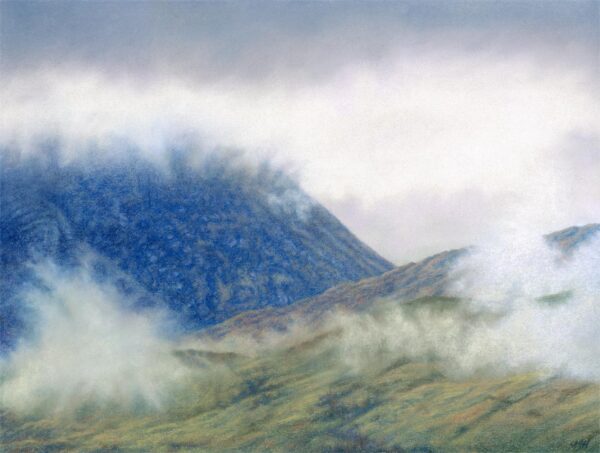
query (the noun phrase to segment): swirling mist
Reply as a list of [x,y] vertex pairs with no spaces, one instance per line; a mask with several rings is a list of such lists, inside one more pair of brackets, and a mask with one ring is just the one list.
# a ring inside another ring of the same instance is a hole
[[2,405],[18,409],[58,410],[74,408],[83,403],[115,404],[127,407],[139,407],[158,408],[168,400],[170,391],[184,381],[188,371],[172,354],[173,345],[164,335],[160,313],[134,312],[124,309],[123,295],[108,283],[98,284],[85,267],[74,270],[64,270],[51,263],[35,265],[38,284],[24,292],[23,299],[31,314],[28,334],[13,353],[4,359],[0,389]]

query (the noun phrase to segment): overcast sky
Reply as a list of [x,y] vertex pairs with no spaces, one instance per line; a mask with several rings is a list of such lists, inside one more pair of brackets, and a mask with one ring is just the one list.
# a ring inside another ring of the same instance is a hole
[[0,139],[4,145],[31,147],[35,138],[49,133],[62,135],[69,150],[91,142],[109,147],[116,136],[124,136],[153,153],[182,133],[196,136],[207,147],[238,147],[252,156],[267,156],[295,171],[303,188],[331,210],[363,240],[397,264],[446,249],[480,242],[500,231],[527,227],[541,233],[575,224],[600,221],[600,164],[599,107],[600,1],[339,2],[49,2],[0,2],[0,65],[2,108]]

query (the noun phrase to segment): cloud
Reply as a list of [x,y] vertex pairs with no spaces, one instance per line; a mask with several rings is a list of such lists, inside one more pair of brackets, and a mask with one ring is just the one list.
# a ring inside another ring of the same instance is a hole
[[148,313],[130,312],[118,292],[107,284],[98,285],[84,268],[67,272],[48,264],[36,267],[43,286],[26,293],[29,306],[35,316],[28,340],[2,363],[0,386],[3,406],[20,411],[70,411],[84,404],[110,405],[128,409],[144,408],[165,409],[180,391],[199,391],[226,379],[236,386],[239,378],[209,360],[194,372],[175,356],[174,350],[184,357],[210,356],[207,351],[222,353],[236,352],[238,359],[251,360],[303,344],[311,354],[320,354],[324,348],[332,353],[326,366],[338,373],[364,373],[402,359],[429,361],[451,378],[464,378],[476,374],[499,375],[527,372],[591,381],[600,380],[600,312],[598,308],[600,236],[592,237],[566,258],[539,238],[526,233],[485,244],[462,258],[453,270],[449,293],[461,299],[423,300],[407,303],[394,300],[380,301],[369,311],[358,313],[337,311],[316,323],[296,318],[285,331],[261,331],[258,336],[239,335],[232,332],[219,339],[188,337],[174,343],[161,336],[161,318]]
[[455,192],[450,192],[427,190],[409,191],[405,194],[385,197],[374,203],[367,203],[354,196],[328,202],[329,209],[346,224],[351,224],[355,233],[360,237],[367,238],[371,246],[390,259],[416,260],[424,256],[430,256],[444,250],[464,247],[469,244],[477,244],[487,239],[490,232],[496,231],[498,227],[498,220],[509,217],[512,204],[518,199],[518,195],[508,190],[495,193],[488,193],[480,188],[468,188]]
[[[116,158],[133,150],[159,164],[176,148],[243,150],[246,159],[261,162],[267,159],[298,172],[302,186],[337,215],[365,241],[398,263],[444,249],[477,243],[485,245],[457,269],[456,294],[472,301],[466,311],[422,312],[417,322],[398,309],[389,316],[344,319],[343,354],[381,346],[397,354],[416,357],[436,353],[454,372],[471,373],[486,367],[497,370],[544,369],[580,378],[598,378],[597,241],[565,262],[534,237],[565,225],[598,221],[600,159],[598,137],[598,1],[583,2],[505,2],[358,3],[265,3],[259,8],[231,3],[160,3],[98,4],[5,2],[0,5],[1,100],[0,147],[36,155],[50,140],[58,145],[63,159]],[[38,319],[31,342],[23,344],[3,366],[2,403],[15,407],[47,404],[65,407],[86,398],[160,405],[185,373],[171,353],[173,346],[156,332],[161,323],[151,316],[123,311],[117,291],[96,284],[85,273],[67,274],[50,267],[38,269],[47,289],[32,291],[27,297]],[[272,200],[275,206],[311,206],[304,197],[284,190]],[[563,305],[542,306],[537,299],[549,293],[571,294]],[[463,316],[487,315],[470,325]],[[505,232],[529,232],[518,240]]]
[[86,403],[111,404],[128,409],[144,407],[159,408],[169,402],[172,391],[182,385],[190,373],[172,353],[174,345],[164,337],[163,322],[157,314],[130,311],[122,307],[127,305],[118,291],[109,285],[96,283],[85,267],[69,271],[63,270],[50,263],[35,265],[40,286],[25,293],[24,300],[31,315],[28,319],[28,333],[16,350],[2,360],[0,390],[2,405],[18,410],[57,411],[73,410]]
[[[473,244],[510,224],[534,224],[540,233],[572,224],[596,221],[600,214],[578,173],[589,181],[597,170],[597,154],[577,158],[577,148],[597,146],[587,138],[597,136],[598,96],[598,2],[536,3],[417,2],[354,4],[331,3],[262,4],[257,8],[236,4],[115,4],[108,2],[92,5],[3,3],[3,83],[0,94],[3,104],[0,144],[31,149],[50,136],[58,138],[66,156],[76,156],[91,148],[95,154],[130,152],[131,147],[141,148],[147,157],[159,161],[166,151],[185,146],[242,149],[249,159],[268,159],[298,172],[303,188],[338,215],[368,243],[396,262],[422,258],[434,249]],[[364,225],[370,214],[382,219],[378,224]],[[357,200],[353,213],[347,200]],[[570,148],[564,156],[556,150]]]
[[569,182],[563,195],[568,201],[564,206],[577,223],[583,223],[593,218],[598,218],[597,202],[600,198],[600,185],[597,181],[600,174],[600,130],[594,131],[575,131],[567,136],[557,149],[556,153],[561,177]]
[[[512,212],[518,208],[547,231],[585,217],[588,223],[597,212],[565,214],[564,205],[573,203],[553,196],[570,192],[579,182],[557,171],[556,148],[575,131],[595,131],[597,104],[585,75],[577,70],[545,71],[525,60],[504,61],[489,57],[459,57],[445,61],[427,54],[380,67],[356,66],[318,84],[302,86],[265,85],[226,82],[195,86],[173,78],[145,84],[130,78],[110,78],[94,72],[42,72],[6,81],[1,91],[4,108],[0,135],[3,145],[32,150],[46,137],[57,137],[66,156],[80,156],[86,150],[115,154],[136,147],[155,160],[182,143],[200,142],[204,148],[241,148],[250,159],[274,159],[277,163],[298,168],[303,188],[333,210],[343,199],[355,197],[369,210],[383,210],[393,198],[409,203],[411,193],[426,194],[413,200],[413,210],[418,210],[423,198],[435,198],[434,193],[454,198],[467,191],[479,192],[481,200],[504,198],[500,204],[512,203]],[[418,256],[418,251],[393,246],[388,244],[388,256],[399,261]],[[447,232],[461,214],[458,210],[445,220]],[[401,213],[390,212],[391,224],[402,223]],[[376,233],[367,232],[362,238],[374,246]],[[356,217],[348,214],[344,219],[353,229]],[[426,229],[436,228],[431,220]]]
[[578,249],[572,257],[564,258],[537,236],[521,235],[485,245],[463,258],[453,271],[450,293],[462,301],[442,300],[434,304],[422,301],[405,305],[392,302],[377,313],[341,316],[337,321],[345,330],[339,342],[341,358],[360,372],[382,358],[388,363],[399,358],[435,360],[449,376],[462,377],[476,373],[501,374],[535,371],[542,374],[596,381],[600,379],[600,325],[598,260],[600,248],[600,235]]
[[420,299],[413,301],[390,299],[376,300],[364,311],[335,310],[317,321],[294,317],[284,330],[273,331],[263,330],[254,334],[239,334],[234,330],[217,339],[211,338],[190,339],[185,347],[236,353],[258,357],[303,344],[307,351],[322,358],[325,350],[330,360],[326,366],[338,373],[368,373],[401,360],[428,362],[450,378],[462,379],[474,376],[502,376],[521,373],[536,373],[540,378],[557,377],[596,382],[600,380],[600,310],[598,304],[600,289],[599,269],[600,235],[590,237],[567,256],[538,236],[525,231],[505,234],[470,251],[453,266],[445,293],[452,297]]
[[518,2],[426,1],[407,0],[402,2],[266,2],[250,5],[239,2],[122,3],[112,1],[89,3],[2,2],[1,27],[2,71],[21,71],[50,65],[75,65],[115,72],[126,71],[144,79],[159,74],[182,74],[195,80],[246,79],[316,79],[328,77],[356,61],[371,63],[385,60],[400,48],[411,48],[418,54],[433,48],[477,52],[492,49],[505,55],[532,51],[542,58],[560,54],[560,66],[575,62],[580,64],[595,54],[594,41],[597,36],[598,5],[595,1],[559,2],[522,1]]

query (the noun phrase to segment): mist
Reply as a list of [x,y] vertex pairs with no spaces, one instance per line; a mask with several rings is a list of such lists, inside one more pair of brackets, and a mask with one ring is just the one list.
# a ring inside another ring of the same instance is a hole
[[467,379],[474,376],[502,376],[521,373],[536,373],[540,378],[557,377],[596,382],[600,380],[600,273],[600,235],[592,236],[567,254],[538,235],[521,233],[498,236],[495,241],[473,248],[453,265],[444,297],[408,301],[389,298],[376,301],[367,311],[355,312],[339,309],[320,320],[295,317],[284,331],[266,331],[240,334],[233,330],[220,339],[190,340],[188,346],[224,352],[232,351],[249,356],[259,356],[301,344],[318,337],[323,339],[315,354],[324,349],[335,351],[332,366],[338,367],[339,373],[369,373],[402,360],[430,362],[451,379]]
[[[1,2],[0,165],[16,154],[24,162],[41,162],[55,152],[61,166],[76,164],[93,173],[95,165],[149,162],[168,173],[175,156],[185,150],[185,165],[201,169],[213,160],[236,177],[256,180],[271,207],[305,220],[318,200],[373,249],[399,265],[446,249],[478,245],[454,266],[445,301],[420,306],[397,300],[380,301],[370,313],[332,313],[318,324],[299,318],[284,332],[265,332],[258,338],[231,333],[220,339],[172,339],[166,334],[172,321],[165,313],[129,310],[130,301],[109,283],[98,283],[84,266],[70,271],[49,263],[34,266],[39,285],[26,287],[21,297],[32,316],[26,335],[1,365],[1,405],[19,410],[69,410],[85,402],[160,409],[168,406],[172,392],[189,382],[191,370],[172,352],[187,348],[234,352],[256,358],[324,333],[342,368],[363,374],[377,361],[384,364],[403,358],[436,362],[449,377],[532,372],[586,380],[600,380],[600,238],[592,239],[566,256],[545,242],[541,234],[575,224],[597,222],[600,217],[600,136],[598,126],[598,2],[424,2],[349,4],[322,2],[261,4],[259,8],[231,3],[188,3],[70,4],[22,2]],[[277,171],[260,173],[266,164]]]
[[451,273],[451,283],[446,292],[454,298],[430,302],[426,300],[409,303],[387,301],[371,314],[342,314],[337,321],[342,327],[341,357],[360,372],[371,366],[375,357],[381,357],[388,362],[401,358],[435,361],[449,377],[463,378],[477,374],[490,375],[504,375],[512,373],[535,372],[542,376],[552,376],[595,381],[600,380],[600,273],[600,236],[594,237],[567,256],[538,236],[529,235],[513,236],[473,249],[455,265]]
[[68,413],[84,404],[109,405],[126,409],[166,410],[179,392],[188,390],[212,392],[222,383],[232,386],[241,385],[241,377],[209,359],[202,366],[182,360],[189,353],[208,351],[220,354],[235,353],[237,357],[253,360],[321,339],[307,351],[316,357],[325,350],[332,352],[327,364],[340,376],[375,372],[401,360],[429,362],[450,379],[467,379],[474,376],[502,376],[521,373],[536,373],[541,379],[555,377],[598,382],[600,378],[600,316],[599,302],[600,236],[591,237],[567,254],[535,235],[512,235],[472,249],[453,266],[447,297],[401,301],[390,298],[377,301],[365,312],[334,311],[321,320],[297,317],[283,330],[240,334],[234,329],[218,339],[201,333],[173,339],[167,335],[171,327],[165,314],[149,311],[131,312],[121,294],[107,283],[98,284],[85,267],[67,271],[49,263],[35,266],[40,285],[25,292],[24,299],[34,316],[29,333],[2,364],[2,406],[21,411]]
[[599,215],[595,190],[582,189],[595,182],[598,142],[596,85],[587,67],[572,66],[557,71],[527,55],[486,52],[439,52],[429,47],[420,53],[411,48],[390,52],[386,61],[368,62],[358,59],[315,81],[294,81],[284,78],[265,81],[230,78],[199,82],[177,75],[161,75],[142,81],[127,73],[112,74],[87,67],[58,68],[51,66],[5,77],[0,93],[4,108],[0,128],[0,147],[31,155],[41,155],[51,142],[66,163],[91,156],[113,159],[132,154],[164,166],[173,150],[184,148],[220,152],[233,149],[241,151],[249,163],[267,162],[297,176],[301,188],[321,203],[369,245],[397,264],[423,258],[441,249],[455,248],[487,241],[500,224],[510,222],[524,213],[545,231],[596,221]]
[[140,408],[159,409],[168,403],[173,390],[179,387],[189,375],[189,371],[172,353],[175,344],[166,336],[169,322],[164,313],[127,310],[122,294],[108,283],[98,284],[85,266],[76,269],[66,270],[48,262],[34,266],[38,284],[24,292],[22,299],[31,315],[27,333],[14,351],[4,358],[1,364],[0,392],[2,406],[18,410],[62,412],[75,410],[83,404],[112,405],[126,409]]

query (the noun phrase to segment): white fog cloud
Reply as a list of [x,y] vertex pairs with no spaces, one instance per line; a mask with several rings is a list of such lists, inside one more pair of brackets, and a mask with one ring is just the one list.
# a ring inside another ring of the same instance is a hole
[[[417,56],[404,53],[379,64],[354,66],[313,84],[229,81],[195,84],[172,78],[137,83],[134,78],[116,78],[89,71],[47,71],[11,79],[0,88],[4,107],[0,136],[3,144],[33,150],[40,139],[50,134],[60,138],[65,155],[73,157],[91,145],[107,152],[122,152],[125,144],[134,145],[156,158],[182,140],[197,140],[205,147],[232,147],[244,150],[248,156],[265,157],[299,169],[301,183],[308,192],[334,211],[352,229],[358,229],[362,238],[396,262],[419,257],[431,242],[444,248],[472,243],[498,223],[527,212],[526,222],[535,223],[547,231],[577,221],[596,221],[600,213],[590,205],[588,192],[580,187],[579,172],[594,173],[597,142],[586,142],[586,152],[571,138],[580,131],[593,136],[597,128],[598,103],[594,84],[587,71],[571,68],[547,70],[524,57],[498,58],[492,54],[460,55],[442,59],[435,52]],[[378,216],[393,229],[385,245],[381,245],[381,223],[370,228],[360,223],[372,212],[386,213]],[[566,165],[556,150],[569,141],[575,157]],[[472,196],[467,204],[467,217],[459,205],[464,193],[478,193],[479,203]],[[406,223],[419,227],[419,234],[408,237]],[[345,208],[349,199],[358,200],[356,212]],[[464,224],[472,217],[474,226],[465,228],[473,234],[465,234]],[[480,216],[492,217],[494,221],[481,221]],[[491,199],[498,208],[492,210]]]
[[36,272],[45,288],[30,290],[24,297],[32,316],[28,318],[28,338],[22,340],[17,349],[4,358],[0,370],[0,405],[20,410],[72,410],[85,403],[115,404],[130,408],[137,406],[157,408],[169,401],[170,392],[184,381],[189,372],[172,353],[174,345],[161,336],[161,317],[147,313],[136,313],[126,310],[120,294],[110,286],[97,284],[85,268],[69,271],[61,270],[52,264],[36,265]]
[[464,301],[455,307],[449,299],[434,307],[424,303],[409,308],[397,302],[381,314],[369,315],[348,315],[337,320],[345,329],[339,344],[342,358],[360,372],[382,353],[391,361],[399,357],[436,359],[447,374],[457,377],[481,373],[498,375],[530,371],[584,380],[600,381],[600,333],[599,278],[600,236],[587,242],[566,260],[540,237],[512,235],[487,244],[462,258],[452,273],[452,285],[448,292]]

